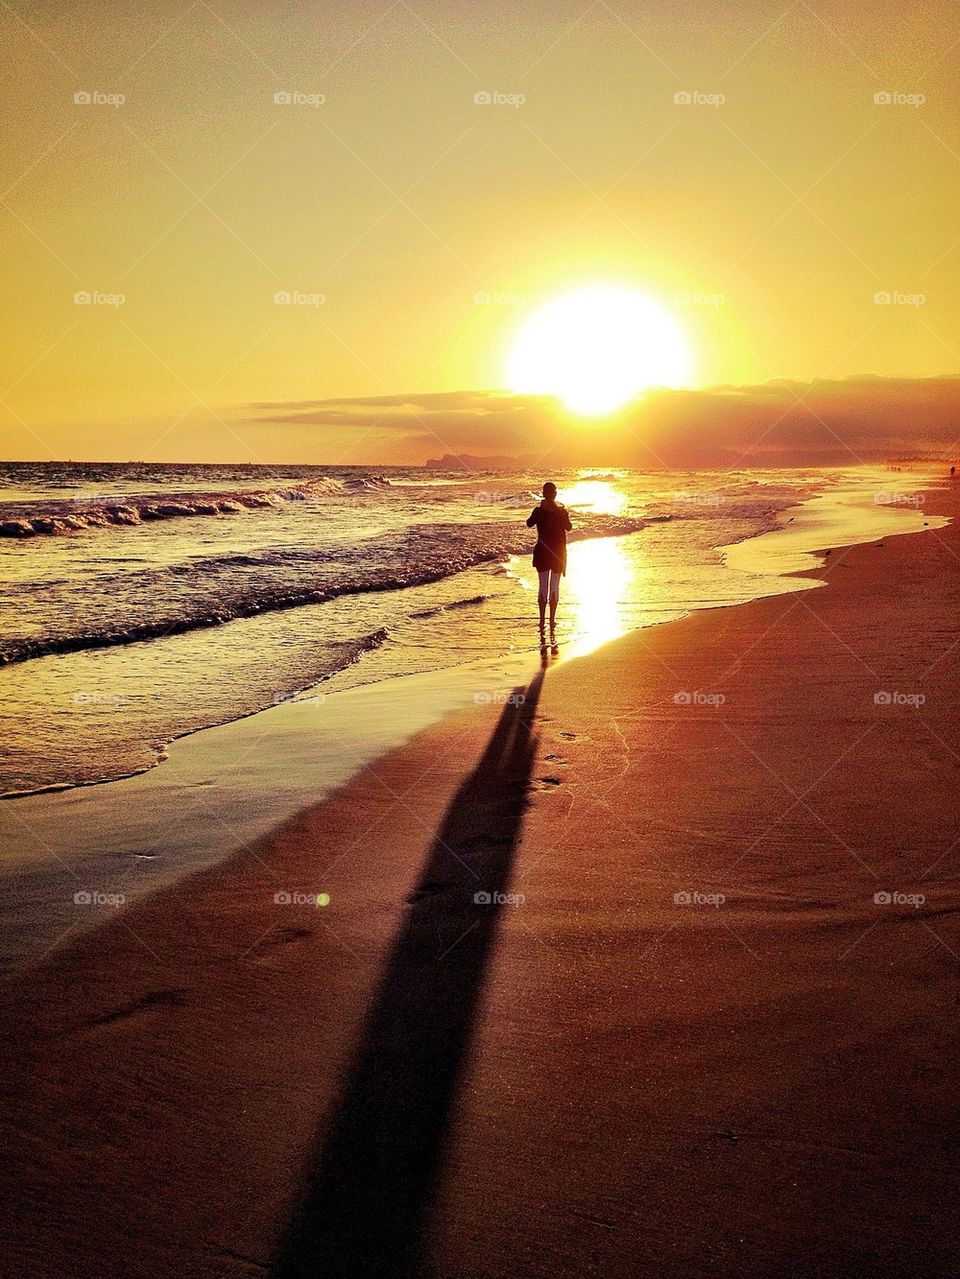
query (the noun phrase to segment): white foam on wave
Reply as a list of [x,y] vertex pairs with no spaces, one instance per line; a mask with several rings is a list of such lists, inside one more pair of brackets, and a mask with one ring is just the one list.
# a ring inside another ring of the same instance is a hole
[[10,538],[67,535],[89,529],[141,525],[149,522],[176,518],[233,515],[248,511],[276,507],[286,502],[305,501],[317,496],[354,491],[379,490],[391,484],[383,475],[345,480],[327,477],[297,485],[242,491],[173,493],[114,496],[96,495],[46,502],[40,508],[23,512],[24,502],[0,507],[0,536]]

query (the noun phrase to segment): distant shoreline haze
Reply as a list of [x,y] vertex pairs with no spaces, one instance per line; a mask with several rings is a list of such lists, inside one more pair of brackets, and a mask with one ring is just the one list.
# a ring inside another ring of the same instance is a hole
[[720,467],[876,464],[892,457],[944,459],[957,450],[960,431],[960,378],[894,379],[867,376],[805,383],[779,379],[755,386],[653,391],[608,418],[579,418],[546,397],[477,392],[413,395],[258,407],[254,413],[261,426],[309,431],[313,447],[320,451],[325,430],[368,430],[372,421],[392,438],[374,461],[434,467],[491,467],[535,463],[539,466]]
[[[165,440],[163,423],[137,426],[126,460],[159,463],[427,467],[433,469],[512,469],[528,465],[533,471],[587,466],[659,468],[845,466],[900,460],[952,460],[960,450],[960,376],[903,379],[863,376],[805,383],[780,379],[753,386],[651,391],[616,414],[601,418],[576,417],[550,398],[493,391],[421,393],[253,404],[233,417],[229,430],[196,434],[186,446],[182,433]],[[107,462],[121,459],[106,427],[88,431],[90,451],[65,450],[62,458],[10,457],[9,461]],[[93,441],[102,441],[103,454],[97,457]]]

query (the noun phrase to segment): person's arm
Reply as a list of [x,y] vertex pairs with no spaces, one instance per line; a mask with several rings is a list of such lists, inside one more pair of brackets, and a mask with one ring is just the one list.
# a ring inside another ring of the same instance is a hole
[[535,507],[526,522],[527,527],[535,527],[538,523],[539,507]]
[[572,531],[572,525],[569,511],[564,507],[564,525],[565,531],[569,532]]

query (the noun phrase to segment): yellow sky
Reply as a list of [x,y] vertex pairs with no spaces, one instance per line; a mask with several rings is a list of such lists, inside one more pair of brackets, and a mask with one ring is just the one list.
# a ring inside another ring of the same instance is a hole
[[2,9],[6,63],[2,90],[8,125],[0,207],[8,270],[1,368],[5,458],[285,461],[397,461],[389,437],[369,428],[260,421],[250,405],[502,387],[510,334],[541,300],[594,280],[633,284],[673,308],[690,336],[698,385],[870,374],[921,377],[958,371],[960,119],[956,111],[960,17],[941,3],[588,4],[346,3],[11,3]]

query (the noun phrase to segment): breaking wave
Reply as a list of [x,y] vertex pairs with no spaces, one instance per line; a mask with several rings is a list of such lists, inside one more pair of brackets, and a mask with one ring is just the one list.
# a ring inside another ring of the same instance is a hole
[[[438,581],[470,568],[531,551],[530,533],[511,524],[493,522],[415,525],[401,533],[359,540],[350,548],[325,549],[286,547],[258,552],[194,558],[179,563],[118,574],[105,571],[89,578],[86,587],[89,607],[84,610],[82,623],[68,619],[41,635],[10,636],[0,642],[0,663],[12,663],[59,653],[128,644],[224,623],[262,613],[299,607],[359,593],[394,591]],[[644,529],[650,521],[631,517],[584,514],[570,540],[625,535]],[[32,604],[31,591],[50,592],[50,582],[33,587],[26,582],[18,590]]]
[[300,502],[326,495],[382,490],[391,486],[390,480],[381,475],[343,479],[324,477],[297,485],[243,491],[193,492],[113,496],[93,495],[44,502],[38,509],[24,511],[22,502],[0,506],[0,536],[14,538],[73,534],[87,529],[134,526],[150,522],[184,517],[223,516],[278,506],[288,502]]

